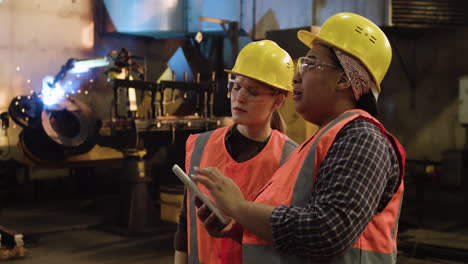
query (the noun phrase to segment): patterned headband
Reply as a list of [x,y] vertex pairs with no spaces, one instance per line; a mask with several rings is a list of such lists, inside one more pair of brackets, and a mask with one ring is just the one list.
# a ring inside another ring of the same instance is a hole
[[365,67],[357,60],[353,57],[340,51],[340,50],[333,48],[334,51],[340,63],[351,83],[353,93],[357,102],[361,97],[362,95],[370,92],[371,90],[372,81]]

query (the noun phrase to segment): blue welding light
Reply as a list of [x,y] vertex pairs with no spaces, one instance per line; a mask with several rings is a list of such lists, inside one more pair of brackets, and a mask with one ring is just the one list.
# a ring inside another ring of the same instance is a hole
[[74,63],[74,68],[70,70],[70,73],[75,73],[73,74],[87,72],[90,68],[94,68],[108,66],[109,64],[109,60],[108,62],[107,57],[99,57],[99,58],[84,60],[79,60],[75,62]]
[[76,67],[76,66],[69,72],[72,73],[76,74],[79,73],[83,73],[88,72],[90,68],[86,67]]
[[41,92],[42,96],[42,100],[44,104],[49,106],[55,104],[64,99],[65,92],[60,83],[56,83],[54,87],[50,87],[50,84],[52,84],[54,79],[52,76],[47,76],[43,78],[42,83],[42,88]]

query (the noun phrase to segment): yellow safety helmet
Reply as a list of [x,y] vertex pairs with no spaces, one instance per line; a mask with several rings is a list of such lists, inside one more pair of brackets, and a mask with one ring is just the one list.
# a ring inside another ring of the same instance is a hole
[[292,91],[293,89],[292,81],[294,74],[294,64],[289,54],[274,42],[269,40],[263,40],[250,43],[241,50],[237,58],[233,69],[224,71],[234,74],[249,77],[272,86],[276,88],[288,91]]
[[323,41],[348,53],[360,60],[370,73],[376,84],[378,94],[381,90],[380,85],[390,65],[392,54],[391,46],[384,32],[376,25],[371,21],[359,15],[352,13],[339,13],[332,16],[325,21],[321,29],[317,35],[301,29],[298,33],[298,38],[307,46],[312,47],[312,41],[316,39]]

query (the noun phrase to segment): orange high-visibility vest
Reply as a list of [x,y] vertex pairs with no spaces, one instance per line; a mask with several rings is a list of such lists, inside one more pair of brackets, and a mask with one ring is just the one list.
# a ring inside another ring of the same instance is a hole
[[[378,126],[394,148],[399,160],[400,176],[400,182],[396,191],[388,204],[383,211],[375,215],[352,248],[346,251],[344,255],[336,257],[331,263],[367,263],[377,264],[396,263],[396,245],[397,227],[403,192],[403,180],[405,161],[405,151],[396,139],[384,129],[383,125],[363,110],[353,109],[342,114],[307,140],[292,153],[290,159],[278,170],[265,187],[261,191],[255,202],[277,206],[282,205],[305,206],[313,193],[316,181],[320,181],[319,169],[321,163],[326,156],[338,133],[350,122],[358,118],[365,118]],[[273,248],[273,246],[244,229],[243,242],[243,263],[249,264],[270,263],[311,263],[294,256],[283,254]]]
[[[286,161],[290,154],[298,145],[286,136],[276,130],[272,130],[270,138],[263,150],[251,159],[244,162],[239,163],[232,159],[227,150],[225,144],[225,136],[231,127],[225,127],[216,130],[190,136],[187,140],[186,147],[186,171],[190,174],[196,174],[193,170],[194,167],[217,167],[223,174],[232,179],[239,187],[243,193],[246,200],[252,201],[261,189],[270,179],[276,170]],[[187,213],[188,257],[190,264],[195,263],[215,264],[218,263],[242,263],[242,245],[229,238],[214,238],[209,235],[204,227],[203,223],[196,217],[196,209],[194,205],[194,195],[187,190],[187,199],[186,203]],[[210,197],[209,192],[201,184],[197,184],[199,188]]]

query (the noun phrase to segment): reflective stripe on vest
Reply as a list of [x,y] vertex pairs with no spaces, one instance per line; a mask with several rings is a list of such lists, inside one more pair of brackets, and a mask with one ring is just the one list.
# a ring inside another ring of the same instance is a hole
[[[189,192],[189,197],[190,205],[189,209],[190,225],[190,232],[189,236],[190,242],[190,251],[188,255],[188,264],[194,264],[203,263],[199,261],[198,251],[197,221],[196,210],[193,208],[195,195]],[[193,169],[195,167],[199,167],[200,165],[201,159],[208,141],[210,137],[215,130],[199,134],[195,141],[194,147],[190,162],[190,174],[197,174]],[[287,160],[290,155],[289,154],[298,146],[292,139],[288,139],[284,141],[280,161],[280,165],[284,164]]]
[[283,149],[280,161],[280,166],[284,164],[286,162],[290,155],[293,150],[298,147],[297,143],[290,139],[289,139],[284,142]]
[[[294,256],[283,254],[273,248],[272,244],[243,244],[243,264],[258,264],[262,263],[277,264],[299,264],[314,263]],[[396,263],[397,255],[396,250],[391,254],[365,250],[357,248],[351,248],[342,256],[338,257],[329,263],[334,264],[345,264],[368,263],[377,264]]]
[[[200,263],[198,257],[197,229],[196,226],[196,210],[193,209],[195,195],[191,192],[190,192],[189,198],[191,206],[189,211],[190,217],[190,232],[189,236],[190,242],[190,252],[188,256],[188,264],[196,264]],[[196,174],[193,170],[194,167],[198,167],[200,163],[201,159],[205,146],[214,130],[210,131],[200,134],[197,138],[194,148],[190,163],[190,173],[187,175]]]
[[310,181],[310,175],[314,175],[315,167],[315,150],[319,141],[325,133],[329,131],[333,126],[347,118],[358,113],[353,112],[349,112],[341,115],[326,126],[323,130],[317,137],[313,145],[310,149],[304,161],[304,164],[309,164],[312,166],[302,166],[295,184],[291,203],[293,206],[297,206],[302,207],[306,205],[311,193],[310,190],[313,190],[315,180]]
[[[316,169],[316,157],[317,147],[322,137],[332,128],[339,123],[355,115],[363,115],[363,112],[351,111],[342,114],[325,127],[313,140],[313,142],[308,152],[303,154],[303,160],[301,168],[297,171],[295,182],[293,183],[290,204],[294,206],[304,207],[310,199],[316,181],[315,177],[311,179],[311,175],[315,175]],[[398,201],[398,209],[394,224],[389,233],[391,232],[391,241],[395,247],[393,247],[393,252],[387,253],[364,249],[355,244],[353,248],[347,250],[343,256],[337,257],[330,262],[336,264],[366,263],[396,263],[396,241],[395,241],[401,205],[403,186],[403,181],[386,208],[392,203],[393,209]],[[304,263],[312,263],[294,256],[284,254],[274,249],[273,244],[265,244],[260,242],[256,243],[249,238],[249,243],[243,243],[243,263],[248,264],[271,263],[285,263],[289,264]],[[392,136],[387,133],[389,139],[392,143],[399,159],[402,164],[400,168],[400,178],[404,172],[404,151],[400,147],[399,143],[390,138]],[[358,241],[361,241],[361,236]],[[283,204],[283,202],[278,203]]]
[[[250,244],[246,247],[243,247],[244,264],[258,264],[262,263],[275,264],[310,264],[315,262],[306,261],[297,257],[288,255],[282,254],[275,250],[271,244]],[[346,252],[346,254],[331,261],[330,264],[340,264],[371,263],[375,264],[386,263],[396,263],[396,254],[387,254],[373,251],[369,251],[355,248],[352,248]]]

